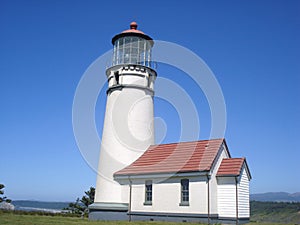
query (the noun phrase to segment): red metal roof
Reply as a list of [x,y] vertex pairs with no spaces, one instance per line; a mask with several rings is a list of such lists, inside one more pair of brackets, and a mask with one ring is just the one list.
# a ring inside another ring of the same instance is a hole
[[116,175],[137,175],[142,174],[165,173],[191,172],[202,171],[209,171],[217,155],[222,143],[226,141],[223,139],[214,139],[212,140],[208,140],[189,142],[155,145],[149,147],[149,148],[143,155],[130,165],[119,171],[114,174]]
[[227,159],[222,159],[222,161],[217,173],[217,176],[236,176],[240,175],[242,168],[243,165],[245,161],[245,158],[225,158]]

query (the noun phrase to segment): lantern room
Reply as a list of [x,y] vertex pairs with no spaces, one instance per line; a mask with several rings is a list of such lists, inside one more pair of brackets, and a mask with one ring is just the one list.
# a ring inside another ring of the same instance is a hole
[[112,41],[113,47],[114,45],[113,53],[112,66],[120,65],[125,64],[129,64],[140,65],[148,67],[152,67],[151,58],[151,53],[153,45],[154,44],[153,39],[139,30],[137,30],[137,26],[138,26],[136,22],[132,22],[130,25],[130,29],[126,30],[119,34],[113,37]]

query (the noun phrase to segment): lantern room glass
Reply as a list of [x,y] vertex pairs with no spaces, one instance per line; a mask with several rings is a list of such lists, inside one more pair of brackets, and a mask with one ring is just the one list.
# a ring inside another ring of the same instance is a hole
[[140,37],[132,36],[127,36],[119,38],[115,41],[114,46],[113,59],[113,63],[112,61],[113,66],[123,64],[132,64],[141,65],[149,67],[151,67],[151,45],[150,41]]

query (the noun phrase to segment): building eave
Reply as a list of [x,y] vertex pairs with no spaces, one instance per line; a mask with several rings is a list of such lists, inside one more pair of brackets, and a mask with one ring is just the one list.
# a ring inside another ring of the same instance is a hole
[[123,180],[136,179],[147,179],[164,178],[168,178],[173,177],[171,178],[178,177],[190,177],[201,176],[205,176],[210,175],[210,171],[206,170],[208,171],[192,171],[173,173],[157,173],[139,174],[130,174],[118,175],[114,175],[114,180],[119,181]]
[[249,180],[253,179],[252,178],[249,167],[248,168],[248,164],[246,158],[244,158],[244,164],[246,171],[246,172],[248,176]]

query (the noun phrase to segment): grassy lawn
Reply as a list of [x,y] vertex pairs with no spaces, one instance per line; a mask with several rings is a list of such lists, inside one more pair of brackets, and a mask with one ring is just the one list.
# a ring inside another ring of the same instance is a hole
[[[138,222],[116,221],[90,221],[86,218],[82,219],[73,215],[56,214],[44,212],[33,212],[11,211],[6,211],[0,210],[0,225],[55,225],[59,224],[64,225],[91,225],[95,224],[100,225],[165,225],[188,225],[186,224],[192,225],[201,224],[199,223],[185,223],[163,222],[152,221]],[[295,203],[257,202],[253,201],[251,204],[251,221],[254,221],[246,225],[300,225],[300,203]]]
[[[83,219],[76,217],[51,216],[39,215],[25,215],[9,213],[1,213],[0,211],[0,224],[3,225],[130,225],[149,225],[147,224],[156,225],[170,225],[175,223],[163,222],[158,222],[154,221],[148,222],[137,222],[115,221],[89,221],[87,218]],[[176,223],[176,225],[181,225],[185,224],[186,225],[187,223]]]
[[[76,217],[51,216],[35,215],[24,215],[9,213],[0,213],[0,224],[3,225],[60,225],[58,224],[65,225],[102,225],[158,225],[170,225],[174,223],[164,222],[148,221],[150,222],[127,222],[123,221],[119,222],[115,221],[89,221],[87,218],[83,219]],[[250,223],[247,225],[257,225],[261,224],[266,225],[281,225],[278,223]],[[199,225],[199,223],[176,223],[176,225],[197,224]]]

